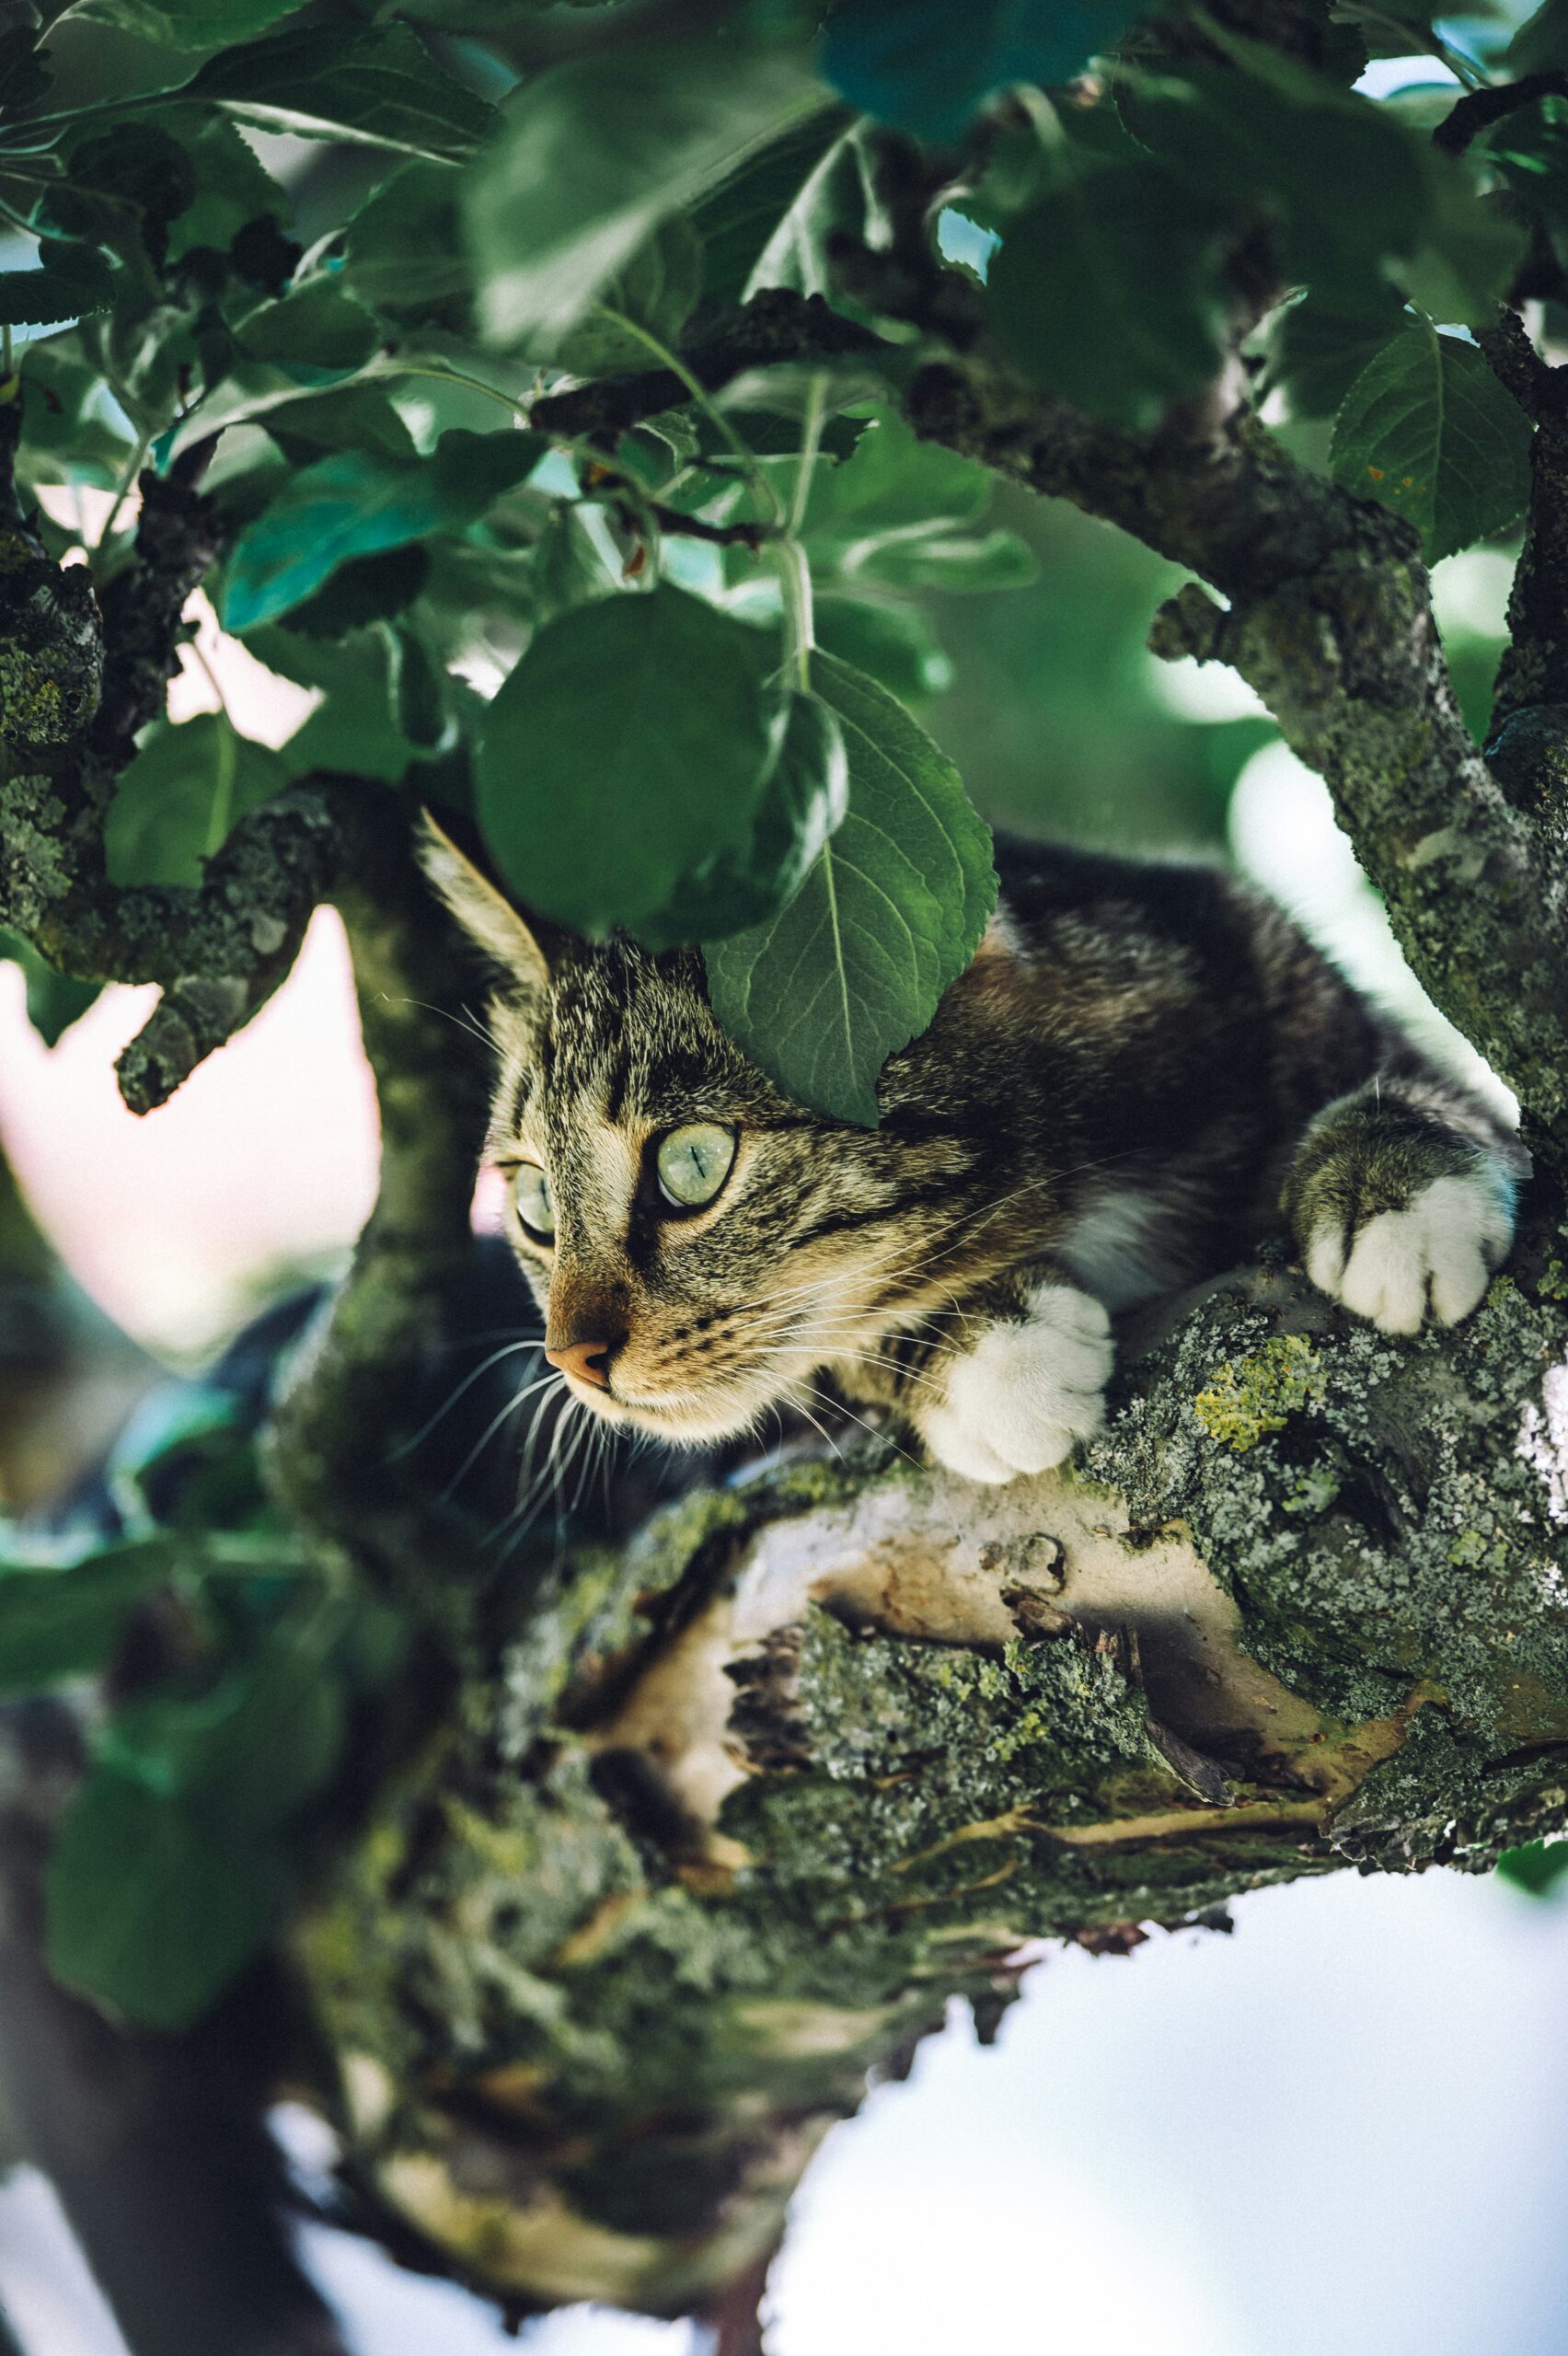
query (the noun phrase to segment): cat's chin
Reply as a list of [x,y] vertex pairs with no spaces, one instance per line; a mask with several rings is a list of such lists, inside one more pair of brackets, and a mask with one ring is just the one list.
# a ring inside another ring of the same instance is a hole
[[667,1402],[630,1400],[582,1384],[569,1375],[565,1383],[571,1397],[599,1418],[619,1430],[635,1430],[676,1447],[703,1447],[737,1438],[753,1426],[766,1401],[738,1405],[732,1392],[721,1403],[677,1398]]

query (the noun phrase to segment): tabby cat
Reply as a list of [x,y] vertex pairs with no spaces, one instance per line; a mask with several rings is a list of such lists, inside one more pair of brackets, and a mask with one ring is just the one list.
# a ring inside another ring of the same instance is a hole
[[1111,1314],[1232,1265],[1284,1218],[1315,1286],[1390,1334],[1469,1315],[1510,1246],[1523,1151],[1482,1103],[1440,1074],[1267,901],[1218,870],[998,841],[1000,906],[969,969],[948,989],[928,1029],[885,1067],[875,1131],[838,1124],[790,1102],[718,1028],[695,951],[652,956],[622,937],[594,946],[531,926],[433,826],[424,854],[433,883],[501,977],[489,1019],[501,1062],[488,1153],[510,1179],[508,1232],[548,1320],[547,1354],[578,1401],[612,1423],[691,1444],[755,1427],[775,1405],[807,1406],[822,1372],[849,1404],[894,1409],[942,1466],[987,1484],[1054,1466],[1101,1423],[1113,1357]]

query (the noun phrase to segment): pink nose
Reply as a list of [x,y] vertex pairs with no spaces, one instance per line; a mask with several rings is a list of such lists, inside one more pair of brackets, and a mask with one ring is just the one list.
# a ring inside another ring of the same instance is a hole
[[608,1390],[609,1386],[609,1360],[614,1345],[603,1339],[581,1339],[560,1346],[547,1345],[545,1355],[551,1364],[585,1383]]

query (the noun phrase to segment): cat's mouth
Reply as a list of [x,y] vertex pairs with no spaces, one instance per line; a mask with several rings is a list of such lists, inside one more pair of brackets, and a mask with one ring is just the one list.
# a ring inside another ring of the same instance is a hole
[[771,1403],[775,1386],[762,1383],[738,1386],[731,1380],[707,1396],[690,1391],[643,1397],[615,1387],[591,1385],[567,1371],[562,1372],[568,1394],[597,1417],[617,1427],[638,1429],[675,1445],[701,1445],[732,1438],[753,1425],[760,1410]]

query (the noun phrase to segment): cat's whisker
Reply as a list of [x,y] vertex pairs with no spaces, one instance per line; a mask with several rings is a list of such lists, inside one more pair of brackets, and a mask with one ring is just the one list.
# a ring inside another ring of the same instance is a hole
[[539,1378],[517,1392],[493,1416],[442,1493],[444,1502],[449,1501],[490,1441],[502,1426],[531,1396],[559,1383],[561,1378],[552,1369],[550,1374]]
[[528,1350],[542,1351],[544,1345],[541,1338],[514,1340],[493,1353],[458,1382],[444,1403],[420,1429],[393,1453],[388,1461],[400,1461],[420,1446],[475,1384],[494,1367],[508,1357]]

